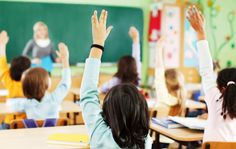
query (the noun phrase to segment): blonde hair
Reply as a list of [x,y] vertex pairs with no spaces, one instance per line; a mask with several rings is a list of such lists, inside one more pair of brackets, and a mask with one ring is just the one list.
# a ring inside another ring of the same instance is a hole
[[166,84],[169,94],[170,94],[178,99],[178,104],[180,107],[179,114],[181,113],[184,107],[185,99],[185,90],[183,84],[184,86],[184,77],[182,73],[176,69],[167,69],[165,72],[165,76]]
[[44,22],[40,21],[38,22],[36,22],[33,27],[34,35],[34,39],[38,39],[37,38],[36,32],[40,26],[44,27],[47,33],[46,36],[47,39],[49,37],[48,32],[48,27]]

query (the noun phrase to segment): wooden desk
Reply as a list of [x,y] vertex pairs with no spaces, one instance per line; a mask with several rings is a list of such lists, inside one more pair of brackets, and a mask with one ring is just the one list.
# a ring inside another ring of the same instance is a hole
[[[206,108],[206,104],[205,104],[201,102],[196,101],[188,99],[187,99],[185,103],[185,108],[194,109],[205,109]],[[147,102],[149,108],[156,108],[154,107],[158,104],[156,100],[157,99],[148,99]]]
[[189,113],[190,110],[203,110],[207,108],[205,103],[197,101],[192,100],[188,100],[186,101],[185,116],[187,117]]
[[163,127],[155,124],[151,122],[150,123],[150,129],[156,132],[156,137],[155,144],[156,142],[159,146],[160,144],[159,139],[161,134],[169,138],[174,140],[182,145],[185,144],[196,141],[199,141],[203,139],[203,131],[192,130],[187,128],[183,128],[169,129]]
[[[147,99],[147,103],[150,111],[155,110],[159,111],[157,112],[158,114],[156,115],[161,116],[168,116],[169,112],[169,106],[160,102],[157,102],[157,100],[153,98],[154,99]],[[196,101],[188,99],[187,99],[185,103],[185,116],[187,116],[190,110],[195,110],[202,109],[202,110],[206,109],[206,104],[201,102]]]
[[199,96],[198,100],[199,98],[199,101],[204,102],[205,102],[205,96]]
[[204,104],[204,103],[192,100],[186,100],[186,108],[193,109],[206,109],[206,104]]
[[55,145],[49,144],[47,143],[47,139],[51,134],[58,133],[72,133],[87,134],[87,130],[85,126],[83,125],[79,125],[75,126],[64,126],[58,127],[44,128],[24,129],[8,130],[4,130],[0,131],[0,140],[1,148],[4,149],[68,149],[75,148],[75,147],[59,145]]

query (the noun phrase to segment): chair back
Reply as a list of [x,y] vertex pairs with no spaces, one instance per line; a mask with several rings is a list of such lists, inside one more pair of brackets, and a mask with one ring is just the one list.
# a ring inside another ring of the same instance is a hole
[[26,128],[30,128],[47,127],[63,126],[67,126],[68,124],[68,119],[64,118],[60,118],[58,119],[51,119],[41,120],[25,119],[15,120],[11,121],[10,125],[10,129],[15,129]]
[[236,142],[206,142],[202,145],[202,149],[236,149]]

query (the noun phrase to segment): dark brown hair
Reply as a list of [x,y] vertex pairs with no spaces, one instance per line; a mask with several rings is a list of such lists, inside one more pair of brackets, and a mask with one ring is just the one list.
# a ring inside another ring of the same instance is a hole
[[16,81],[20,81],[21,79],[21,75],[22,77],[23,72],[29,68],[30,68],[31,64],[31,63],[30,59],[24,56],[20,56],[15,58],[14,58],[11,63],[10,72],[10,78],[11,76],[12,80]]
[[138,75],[136,62],[134,58],[131,56],[125,56],[121,58],[118,63],[118,70],[116,74],[114,76],[120,79],[121,81],[121,83],[131,83],[137,86],[139,81]]
[[[217,79],[217,84],[220,91],[222,93],[221,98],[222,100],[223,98],[222,107],[222,112],[221,114],[225,120],[227,117],[228,116],[232,119],[236,118],[236,84],[234,84],[236,81],[236,68],[226,68],[228,69],[223,69],[223,70],[219,72]],[[235,82],[231,84],[227,84],[231,81]]]
[[29,99],[35,99],[39,101],[39,103],[44,96],[49,86],[49,76],[48,72],[45,69],[37,67],[36,68],[32,68],[26,71],[23,76],[22,78],[23,90],[24,96]]
[[103,107],[103,111],[102,115],[106,123],[110,128],[112,132],[114,139],[120,148],[132,148],[145,149],[145,141],[148,134],[149,128],[149,116],[147,103],[143,95],[138,91],[137,87],[130,83],[128,84],[124,83],[116,86],[111,89],[105,97]]

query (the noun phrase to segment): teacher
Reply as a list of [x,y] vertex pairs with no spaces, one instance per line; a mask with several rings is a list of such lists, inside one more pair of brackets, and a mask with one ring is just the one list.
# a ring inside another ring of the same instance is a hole
[[38,22],[33,26],[33,30],[34,34],[33,39],[29,40],[24,49],[23,54],[24,56],[28,56],[32,58],[31,63],[32,61],[32,66],[35,66],[42,67],[48,71],[50,73],[51,73],[53,66],[53,61],[54,63],[56,59],[55,57],[56,53],[54,49],[53,44],[49,38],[48,29],[47,25],[43,22]]

